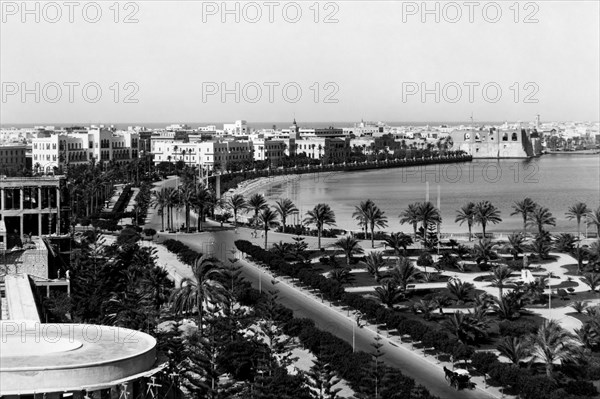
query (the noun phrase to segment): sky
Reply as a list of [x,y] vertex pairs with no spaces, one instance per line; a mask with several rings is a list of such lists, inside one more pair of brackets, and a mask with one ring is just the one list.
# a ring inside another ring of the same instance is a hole
[[0,76],[1,85],[0,123],[138,123],[224,121],[328,121],[466,121],[472,116],[475,121],[533,121],[538,113],[542,121],[600,121],[600,1],[478,2],[343,1],[251,2],[152,1],[141,1],[54,2],[1,1]]

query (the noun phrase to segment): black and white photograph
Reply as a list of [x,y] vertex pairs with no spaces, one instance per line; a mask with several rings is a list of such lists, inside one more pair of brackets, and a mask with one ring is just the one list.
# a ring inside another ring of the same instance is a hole
[[0,0],[0,399],[600,399],[600,0],[403,1],[393,0],[204,1],[200,0]]

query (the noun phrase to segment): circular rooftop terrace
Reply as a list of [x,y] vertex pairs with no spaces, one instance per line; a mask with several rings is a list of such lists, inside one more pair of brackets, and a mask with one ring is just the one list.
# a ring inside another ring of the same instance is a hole
[[83,324],[47,324],[29,321],[5,320],[0,323],[0,395],[29,394],[47,392],[59,392],[90,389],[128,378],[151,369],[156,359],[156,340],[149,335],[138,331],[117,327]]

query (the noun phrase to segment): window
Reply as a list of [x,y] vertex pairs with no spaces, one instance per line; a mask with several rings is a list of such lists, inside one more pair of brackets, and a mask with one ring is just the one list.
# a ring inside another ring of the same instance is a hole
[[512,135],[512,138],[511,136],[512,141],[518,141],[517,134],[515,131]]

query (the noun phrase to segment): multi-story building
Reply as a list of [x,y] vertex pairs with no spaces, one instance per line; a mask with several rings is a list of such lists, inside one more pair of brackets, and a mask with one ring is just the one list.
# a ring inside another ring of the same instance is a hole
[[4,232],[0,236],[0,240],[7,248],[11,248],[20,239],[26,234],[39,237],[43,234],[60,234],[61,218],[61,190],[65,181],[64,176],[45,176],[43,177],[0,177],[0,231]]
[[153,160],[156,165],[162,162],[175,162],[182,161],[189,166],[195,166],[200,165],[212,168],[216,165],[224,168],[230,162],[241,162],[253,160],[253,146],[251,141],[243,140],[221,140],[199,141],[188,143],[184,143],[171,140],[154,140],[152,144],[153,146]]
[[347,159],[350,153],[350,141],[349,137],[343,138],[316,137],[314,138],[304,138],[295,140],[295,151],[296,155],[304,154],[308,157],[314,159],[320,159],[324,163],[329,163],[335,161],[343,161]]
[[284,140],[280,140],[265,138],[260,138],[252,140],[252,142],[254,153],[254,160],[261,160],[259,161],[269,160],[274,164],[272,165],[277,165],[280,160],[286,156],[286,150],[288,145]]
[[138,157],[139,151],[139,134],[134,131],[113,132],[102,128],[95,128],[83,133],[60,133],[38,138],[32,140],[32,165],[34,169],[47,171],[57,167],[87,163],[93,160],[97,162],[125,162]]
[[28,166],[28,160],[27,155],[30,150],[31,146],[26,144],[9,144],[7,145],[0,145],[0,175],[5,174],[10,174],[16,171],[24,169]]
[[223,130],[224,134],[228,135],[237,136],[246,136],[249,134],[249,130],[247,126],[247,122],[244,120],[237,120],[231,124],[223,124]]

